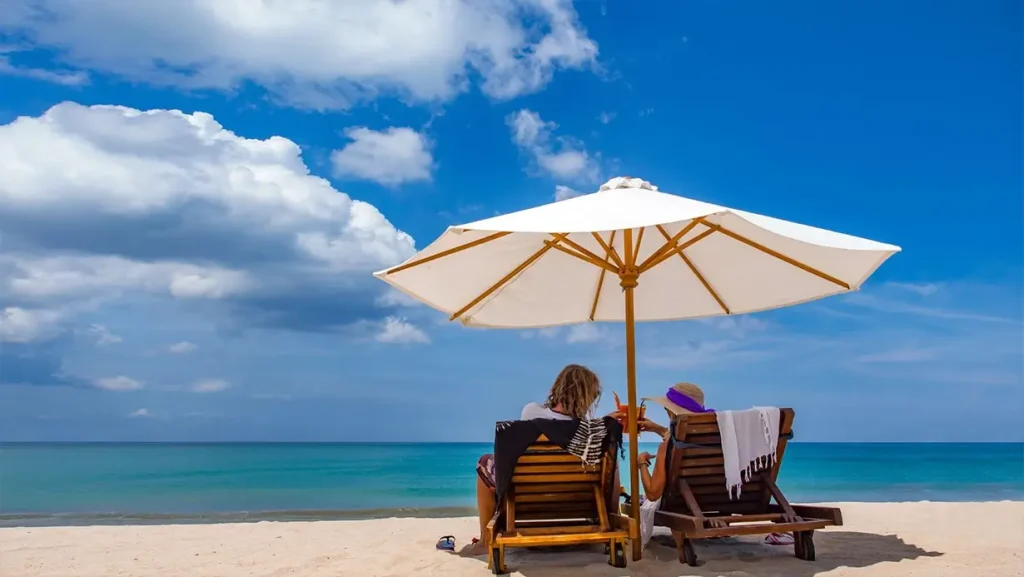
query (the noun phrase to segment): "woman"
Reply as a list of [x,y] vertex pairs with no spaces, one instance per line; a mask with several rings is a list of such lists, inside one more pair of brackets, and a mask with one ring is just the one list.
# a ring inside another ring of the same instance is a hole
[[[640,470],[640,477],[646,499],[653,502],[662,497],[667,480],[667,461],[666,456],[670,434],[670,429],[646,419],[638,422],[638,427],[641,431],[657,433],[663,439],[658,448],[652,473],[651,468],[651,454],[644,452],[638,456],[638,466]],[[671,423],[678,415],[714,412],[704,406],[704,393],[699,386],[689,383],[678,383],[668,390],[665,397],[644,398],[664,407]],[[771,544],[784,545],[793,543],[792,535],[787,533],[772,533],[765,538],[765,542]],[[722,527],[727,525],[720,521],[710,521],[712,527]],[[799,521],[799,517],[784,519],[788,521]]]
[[[653,472],[651,470],[651,455],[645,451],[638,456],[641,483],[647,500],[655,501],[661,498],[667,481],[666,458],[670,430],[645,418],[637,423],[640,431],[657,433],[662,439],[657,451]],[[683,414],[713,412],[704,407],[704,393],[700,387],[691,383],[677,383],[664,396],[643,399],[662,406],[666,411],[670,423],[676,417]]]
[[[533,402],[526,405],[522,410],[520,420],[550,419],[563,420],[586,420],[600,399],[601,387],[599,379],[595,373],[581,365],[571,364],[563,368],[556,378],[546,400],[543,405]],[[487,551],[488,544],[487,525],[495,511],[495,479],[493,454],[485,454],[479,460],[477,466],[477,483],[476,489],[481,539],[475,549],[480,555]],[[610,416],[619,418],[619,413],[614,413]]]

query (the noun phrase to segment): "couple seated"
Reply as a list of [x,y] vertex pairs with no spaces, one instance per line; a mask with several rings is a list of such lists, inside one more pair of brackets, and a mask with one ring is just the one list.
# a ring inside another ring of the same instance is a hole
[[[555,379],[547,399],[543,405],[532,402],[523,407],[520,420],[550,419],[559,420],[583,420],[591,417],[601,397],[601,385],[598,376],[592,371],[584,366],[572,364],[565,367]],[[669,436],[669,429],[648,419],[643,419],[638,422],[639,431],[655,433],[662,437],[652,471],[651,466],[652,456],[646,452],[639,455],[638,464],[641,471],[641,479],[646,499],[653,501],[660,499],[666,483],[666,469],[665,458]],[[481,539],[476,548],[478,553],[482,554],[489,550],[487,524],[494,515],[496,506],[495,491],[495,463],[493,454],[487,454],[478,459],[476,490]],[[648,399],[665,408],[670,422],[677,415],[707,411],[703,406],[703,392],[695,385],[685,383],[674,386],[665,397]],[[607,416],[621,420],[626,417],[621,412],[613,412]]]

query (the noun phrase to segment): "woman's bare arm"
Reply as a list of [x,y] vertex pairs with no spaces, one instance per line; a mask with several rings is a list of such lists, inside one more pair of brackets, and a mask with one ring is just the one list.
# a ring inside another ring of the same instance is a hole
[[659,446],[653,472],[650,471],[650,467],[641,467],[640,472],[641,481],[647,499],[652,501],[661,498],[663,493],[666,481],[666,457],[668,441],[666,438]]

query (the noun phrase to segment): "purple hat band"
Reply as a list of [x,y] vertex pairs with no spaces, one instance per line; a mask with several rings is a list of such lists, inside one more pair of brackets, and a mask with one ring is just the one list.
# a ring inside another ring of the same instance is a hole
[[714,412],[713,409],[707,408],[690,397],[672,388],[667,391],[666,396],[669,401],[685,409],[694,413],[705,413]]

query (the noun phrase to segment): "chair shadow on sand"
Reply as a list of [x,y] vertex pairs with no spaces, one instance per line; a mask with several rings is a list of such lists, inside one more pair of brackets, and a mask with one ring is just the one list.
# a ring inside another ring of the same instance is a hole
[[[617,569],[608,565],[600,547],[572,547],[535,550],[510,550],[507,554],[508,571],[528,577],[565,577],[570,574],[583,574],[597,576],[679,577],[684,576],[710,577],[729,573],[734,571],[755,574],[761,577],[813,577],[840,567],[861,568],[881,563],[942,556],[943,552],[929,551],[905,542],[897,536],[837,530],[815,532],[816,561],[810,562],[799,560],[793,554],[793,546],[769,546],[758,539],[736,538],[696,542],[696,552],[701,565],[694,568],[680,563],[669,535],[657,534],[645,552],[644,559],[638,563],[630,562],[626,569]],[[486,567],[486,557],[480,556],[481,563]]]

